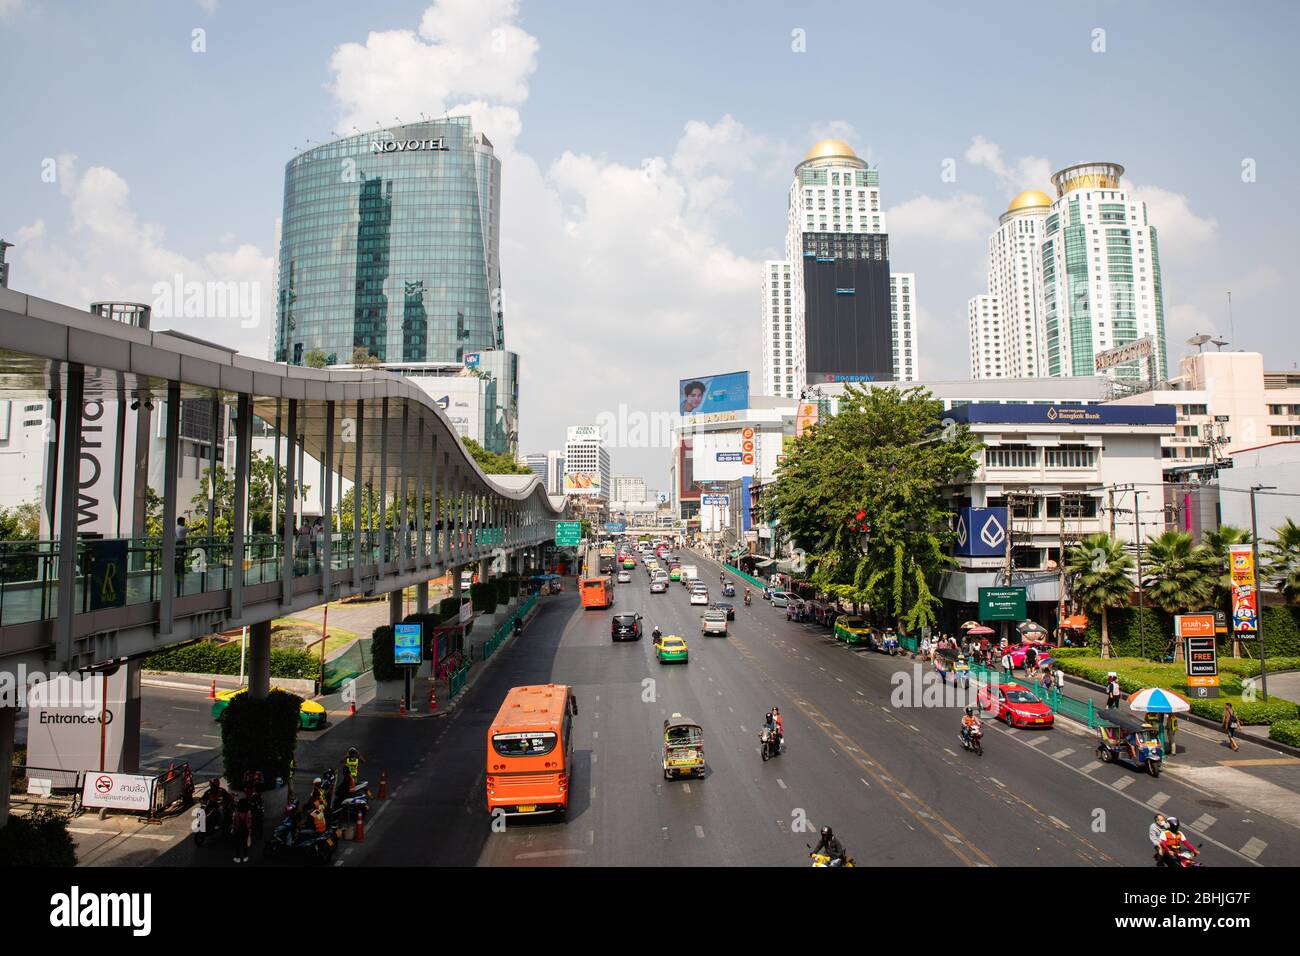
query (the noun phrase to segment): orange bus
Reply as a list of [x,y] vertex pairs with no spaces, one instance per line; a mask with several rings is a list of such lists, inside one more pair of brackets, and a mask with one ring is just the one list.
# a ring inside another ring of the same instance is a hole
[[580,578],[581,603],[584,608],[598,608],[603,609],[612,606],[614,586],[612,577],[606,576]]
[[488,812],[494,816],[554,813],[562,817],[567,815],[573,756],[573,718],[577,713],[577,702],[570,686],[549,684],[517,687],[511,689],[487,732],[486,751],[486,799]]

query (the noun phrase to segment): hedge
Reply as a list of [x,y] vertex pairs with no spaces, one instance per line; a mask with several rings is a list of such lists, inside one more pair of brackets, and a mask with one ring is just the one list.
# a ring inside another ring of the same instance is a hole
[[[201,641],[197,643],[175,647],[150,655],[144,659],[143,666],[147,670],[228,675],[239,675],[241,648],[239,642],[218,643],[211,641]],[[272,648],[270,654],[271,677],[281,679],[315,679],[319,677],[320,667],[319,655],[297,648]]]
[[469,590],[475,612],[492,613],[495,609],[497,602],[496,584],[492,581],[474,583]]
[[[1266,657],[1289,658],[1300,657],[1300,608],[1281,605],[1266,605],[1262,611]],[[1108,626],[1112,657],[1138,657],[1141,649],[1141,636],[1138,629],[1139,609],[1135,607],[1111,609],[1108,613]],[[1158,660],[1173,650],[1173,616],[1150,606],[1143,609],[1147,657]],[[1088,646],[1100,653],[1100,614],[1090,614],[1085,634]],[[1231,635],[1221,635],[1219,641],[1221,655],[1231,651]],[[1257,657],[1257,646],[1243,642],[1243,652]]]
[[1244,700],[1239,697],[1225,696],[1214,699],[1191,698],[1192,713],[1221,723],[1225,703],[1231,702],[1242,724],[1272,724],[1279,721],[1288,721],[1300,717],[1300,710],[1294,702],[1271,695],[1267,702],[1257,698],[1251,701]]
[[[1221,656],[1219,662],[1220,671],[1228,670],[1246,677],[1257,677],[1260,673],[1260,663],[1258,659],[1250,658],[1233,658]],[[1300,669],[1300,657],[1279,657],[1266,660],[1268,672],[1271,674],[1276,672]]]
[[1300,720],[1288,720],[1275,720],[1270,727],[1269,739],[1300,748]]
[[8,868],[27,867],[76,867],[75,844],[67,828],[68,817],[53,807],[37,807],[28,816],[10,815],[4,828],[0,828],[0,867]]
[[395,680],[402,676],[394,661],[394,633],[391,625],[381,625],[372,631],[372,660],[373,674],[376,681]]
[[231,700],[222,717],[222,742],[225,779],[229,781],[242,781],[246,770],[260,770],[265,780],[269,782],[287,778],[294,753],[300,721],[301,696],[273,688],[266,699],[255,699],[249,694],[239,694]]

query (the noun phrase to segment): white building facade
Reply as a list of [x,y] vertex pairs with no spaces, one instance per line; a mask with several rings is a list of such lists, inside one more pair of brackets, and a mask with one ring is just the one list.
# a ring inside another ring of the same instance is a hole
[[563,494],[603,499],[608,501],[612,495],[609,452],[605,447],[599,425],[580,425],[568,427],[564,456]]
[[915,382],[919,377],[919,352],[917,346],[917,325],[915,275],[911,273],[890,273],[891,328],[893,343],[893,373],[895,382]]
[[789,260],[767,260],[764,264],[762,289],[763,307],[762,347],[764,394],[789,398],[796,398],[805,378],[803,327],[802,320],[796,321],[793,313],[791,268]]

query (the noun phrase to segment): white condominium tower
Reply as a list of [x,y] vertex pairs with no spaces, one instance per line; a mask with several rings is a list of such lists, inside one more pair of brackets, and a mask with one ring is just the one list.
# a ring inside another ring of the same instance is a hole
[[792,309],[792,287],[790,262],[783,260],[769,260],[764,263],[763,282],[763,370],[764,394],[788,398],[797,398],[804,381],[804,355],[803,322],[794,320]]
[[767,393],[782,397],[798,397],[804,386],[826,382],[881,381],[915,377],[918,363],[915,277],[908,273],[891,279],[888,238],[877,173],[844,142],[830,139],[816,143],[796,169],[788,197],[785,260],[765,261],[763,278],[764,382]]
[[1046,374],[1040,286],[1038,279],[1039,249],[1052,200],[1046,193],[1030,188],[1017,196],[1000,218],[998,227],[988,240],[988,294],[972,298],[968,305],[971,336],[971,373],[973,378],[1029,378]]
[[915,275],[910,273],[891,273],[890,280],[891,322],[893,353],[893,377],[895,381],[916,381],[919,377],[918,352],[916,345]]
[[[988,294],[973,297],[967,304],[972,378],[1020,378],[1093,375],[1095,354],[1151,335],[1157,377],[1164,377],[1166,358],[1162,295],[1156,231],[1148,222],[1145,204],[1130,199],[1119,183],[1124,167],[1110,163],[1089,163],[1069,167],[1052,175],[1057,199],[1031,188],[1014,198],[988,242]],[[1116,367],[1110,374],[1131,380],[1144,374],[1138,362]]]
[[[1087,163],[1068,167],[1052,175],[1057,194],[1045,221],[1040,253],[1046,363],[1049,376],[1094,375],[1094,354],[1149,336],[1153,339],[1155,375],[1162,379],[1166,376],[1167,362],[1161,277],[1156,230],[1148,221],[1145,203],[1131,199],[1120,183],[1124,167],[1114,163]],[[1137,379],[1144,373],[1138,362],[1114,368],[1116,378]]]

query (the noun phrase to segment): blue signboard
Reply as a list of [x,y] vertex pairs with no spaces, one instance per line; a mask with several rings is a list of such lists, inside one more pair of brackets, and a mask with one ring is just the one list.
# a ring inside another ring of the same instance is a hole
[[1006,549],[1008,522],[1007,507],[966,507],[959,510],[956,528],[956,555],[968,557],[1000,557],[1005,555]]
[[607,522],[604,527],[606,532],[612,534],[618,534],[624,532],[627,526],[625,522]]
[[1081,405],[976,403],[954,407],[943,415],[954,422],[1002,424],[1103,425],[1175,425],[1176,411],[1173,406],[1165,405],[1146,406],[1109,404]]
[[393,624],[394,636],[394,663],[398,665],[420,665],[422,657],[422,647],[421,624]]
[[698,415],[747,409],[749,404],[749,373],[745,371],[683,380],[679,380],[679,403],[681,415]]
[[480,355],[477,351],[464,355],[464,363],[467,368],[477,368],[480,364]]
[[751,514],[752,504],[751,486],[753,481],[752,476],[746,476],[741,478],[742,512],[742,531],[747,532],[752,530],[752,518]]

